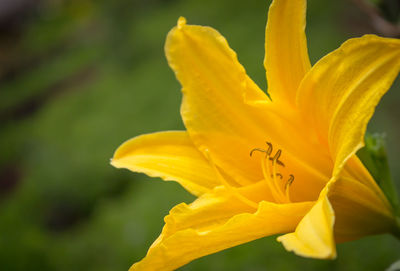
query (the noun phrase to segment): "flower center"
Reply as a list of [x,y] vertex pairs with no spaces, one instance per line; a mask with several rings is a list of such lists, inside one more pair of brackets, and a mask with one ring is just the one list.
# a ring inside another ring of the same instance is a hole
[[[255,151],[266,153],[261,160],[261,167],[263,174],[264,179],[263,179],[266,183],[271,193],[273,198],[276,203],[290,203],[290,187],[294,180],[294,175],[290,174],[286,181],[284,181],[284,176],[277,169],[278,166],[283,168],[286,165],[279,159],[282,153],[282,149],[278,149],[276,153],[272,156],[273,146],[270,142],[266,142],[268,146],[268,149],[256,148],[250,151],[250,156],[252,156]],[[220,181],[223,186],[227,189],[238,199],[247,205],[253,208],[258,209],[258,202],[256,202],[243,195],[241,190],[237,187],[233,187],[226,179],[211,158],[208,150],[205,150],[205,154],[209,161],[217,177]]]
[[290,174],[288,179],[285,182],[283,176],[280,172],[277,172],[277,166],[285,167],[285,164],[279,159],[282,153],[281,149],[278,149],[276,153],[272,157],[273,146],[270,142],[266,142],[268,149],[256,148],[250,151],[250,156],[252,156],[254,152],[258,151],[266,154],[261,160],[261,166],[263,174],[264,180],[267,184],[275,201],[278,203],[290,203],[290,186],[294,180],[294,175]]

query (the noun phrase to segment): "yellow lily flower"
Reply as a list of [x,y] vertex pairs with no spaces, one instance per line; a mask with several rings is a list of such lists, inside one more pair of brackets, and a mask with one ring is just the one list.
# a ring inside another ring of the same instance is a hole
[[165,47],[167,59],[182,86],[183,97],[181,113],[187,131],[169,131],[138,136],[122,144],[117,150],[112,160],[112,165],[179,183],[198,198],[189,205],[182,203],[175,206],[165,218],[165,225],[159,238],[153,243],[144,259],[132,266],[130,270],[173,270],[197,258],[237,245],[270,235],[282,234],[278,239],[286,249],[302,256],[329,259],[336,258],[336,243],[356,239],[370,234],[389,233],[399,235],[393,208],[377,184],[355,154],[364,144],[364,135],[369,121],[379,100],[390,87],[400,68],[400,40],[368,35],[346,41],[341,47],[324,57],[311,67],[308,55],[305,33],[306,0],[274,0],[270,7],[266,32],[266,54],[264,62],[269,89],[270,99],[248,76],[224,37],[212,28],[187,24],[183,17],[168,35]]

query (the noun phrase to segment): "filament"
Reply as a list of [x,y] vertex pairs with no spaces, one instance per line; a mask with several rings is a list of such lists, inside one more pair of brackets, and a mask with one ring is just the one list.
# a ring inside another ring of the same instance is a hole
[[[281,202],[286,202],[285,197],[281,189],[281,187],[277,181],[276,177],[277,173],[276,172],[276,167],[277,159],[278,157],[279,159],[279,154],[278,156],[276,159],[272,160],[272,179],[273,183],[281,198]],[[275,157],[277,156],[276,154]]]
[[288,202],[290,202],[290,185],[293,183],[294,179],[294,175],[290,174],[290,175],[289,179],[285,185],[285,195]]
[[273,197],[276,202],[282,202],[283,198],[282,199],[282,195],[279,191],[281,190],[277,187],[275,179],[276,170],[274,170],[274,174],[272,177],[274,178],[271,182],[271,172],[268,161],[269,156],[266,155],[261,161],[261,165],[264,178],[270,190]]
[[[267,150],[260,148],[255,148],[251,150],[250,155],[251,157],[255,150],[266,154],[261,160],[261,166],[263,175],[268,187],[271,192],[273,199],[278,203],[286,203],[291,202],[290,197],[290,186],[294,180],[294,175],[290,174],[287,182],[283,186],[276,177],[279,176],[282,181],[283,177],[281,173],[277,172],[276,166],[279,165],[285,168],[285,164],[281,161],[279,159],[282,153],[281,149],[278,150],[272,158],[271,154],[273,150],[273,145],[269,142],[265,142],[268,146]],[[269,161],[271,161],[272,167],[272,171],[270,166]]]

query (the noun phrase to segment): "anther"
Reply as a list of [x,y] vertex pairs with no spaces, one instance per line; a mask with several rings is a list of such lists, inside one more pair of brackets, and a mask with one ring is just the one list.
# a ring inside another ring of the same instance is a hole
[[294,175],[292,173],[291,175],[290,173],[289,178],[285,186],[286,194],[286,198],[289,203],[290,201],[290,195],[289,188],[292,183],[293,183],[294,179]]
[[259,148],[255,148],[251,150],[250,155],[251,157],[255,151],[257,151],[261,152],[266,153],[267,156],[271,154],[267,152],[269,151],[264,149]]
[[285,166],[283,162],[280,161],[279,158],[281,155],[282,151],[279,149],[274,156],[275,157],[272,157],[268,158],[272,161],[274,161],[275,160],[277,164],[278,164],[284,167]]
[[251,150],[250,155],[251,157],[254,151],[258,151],[266,153],[267,156],[270,156],[272,152],[273,148],[272,144],[270,142],[266,142],[267,146],[268,144],[268,148],[267,150],[259,148],[255,148]]
[[268,142],[265,143],[267,144],[269,148],[268,147],[269,154],[268,152],[269,156],[272,152],[273,148],[272,143]]
[[[278,176],[282,181],[283,177],[282,174],[278,173],[276,173],[275,176]],[[271,178],[273,178],[273,174],[271,174]]]
[[294,179],[294,175],[290,174],[289,176],[288,185],[291,185],[293,183]]

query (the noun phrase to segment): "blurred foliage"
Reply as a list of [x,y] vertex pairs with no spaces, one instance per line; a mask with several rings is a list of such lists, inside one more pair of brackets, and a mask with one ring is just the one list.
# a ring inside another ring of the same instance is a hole
[[365,147],[360,150],[357,154],[358,156],[371,174],[376,182],[380,187],[388,199],[390,203],[393,207],[397,215],[400,215],[398,196],[397,192],[392,179],[389,166],[387,154],[387,148],[385,142],[386,133],[381,134],[377,133],[373,134],[367,133],[365,137]]
[[400,1],[398,0],[373,0],[373,2],[379,9],[382,13],[384,18],[385,18],[389,21],[395,23],[399,23],[400,19]]
[[[125,140],[139,134],[161,130],[184,129],[179,116],[180,88],[166,62],[163,50],[165,36],[180,15],[187,16],[189,23],[212,25],[225,35],[251,76],[265,90],[266,84],[262,65],[264,34],[268,1],[126,0],[113,1],[97,0],[63,1],[50,0],[34,1],[24,0],[25,5],[11,18],[0,20],[0,229],[0,265],[2,270],[127,270],[132,263],[142,258],[161,230],[163,223],[162,219],[173,205],[183,201],[189,203],[194,198],[176,184],[160,182],[142,175],[112,168],[108,163],[116,147]],[[334,261],[321,261],[301,258],[287,252],[271,236],[200,259],[182,268],[188,270],[382,270],[399,257],[400,245],[389,236],[376,236],[338,246],[338,259]],[[320,57],[336,48],[347,38],[370,32],[363,15],[346,1],[310,1],[308,13],[308,35],[312,62],[316,62]],[[400,87],[398,81],[380,107],[369,129],[388,132],[389,161],[400,160],[400,132],[398,123]],[[395,180],[400,180],[400,168],[392,165]]]

